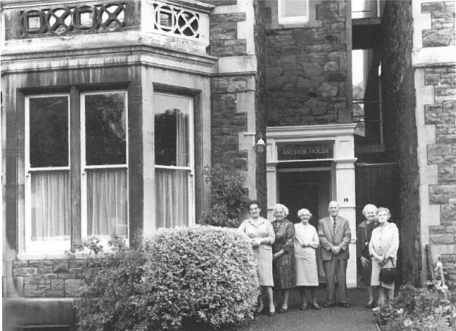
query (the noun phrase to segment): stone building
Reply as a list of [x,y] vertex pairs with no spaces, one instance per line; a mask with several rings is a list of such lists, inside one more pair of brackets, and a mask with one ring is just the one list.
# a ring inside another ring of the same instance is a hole
[[[366,203],[389,207],[401,232],[400,265],[403,279],[422,286],[429,276],[429,260],[442,259],[453,281],[456,277],[455,106],[456,76],[455,7],[453,1],[245,0],[148,0],[104,1],[76,0],[21,1],[5,0],[1,2],[2,19],[2,194],[4,318],[12,325],[61,325],[63,330],[75,327],[70,302],[86,269],[84,257],[74,249],[84,239],[96,236],[105,242],[113,231],[133,244],[135,233],[151,234],[158,228],[196,224],[209,203],[209,188],[201,172],[205,166],[218,166],[243,174],[250,199],[259,199],[265,216],[271,219],[272,208],[279,202],[288,205],[293,222],[298,208],[307,207],[313,214],[312,225],[325,215],[329,200],[339,200],[342,215],[348,218],[353,232],[347,278],[349,287],[357,287],[355,226],[362,221],[362,209]],[[265,140],[265,151],[255,147]]]

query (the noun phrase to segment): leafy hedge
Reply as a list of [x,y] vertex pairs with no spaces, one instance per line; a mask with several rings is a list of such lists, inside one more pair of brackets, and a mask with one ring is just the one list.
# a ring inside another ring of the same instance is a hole
[[251,248],[246,236],[236,230],[209,226],[197,226],[188,228],[160,229],[142,248],[135,250],[124,249],[105,259],[91,259],[97,264],[98,272],[87,278],[76,306],[81,330],[176,330],[201,328],[205,327],[216,328],[236,327],[253,318],[253,312],[259,292],[259,285]]

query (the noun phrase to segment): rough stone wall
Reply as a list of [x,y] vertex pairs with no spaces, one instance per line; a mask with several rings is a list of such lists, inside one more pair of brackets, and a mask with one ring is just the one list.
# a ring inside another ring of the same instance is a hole
[[246,13],[231,13],[227,14],[219,14],[211,15],[210,20],[210,54],[214,56],[228,56],[243,55],[247,54],[247,47],[245,39],[238,39],[238,28],[237,23],[246,20]]
[[383,111],[385,120],[384,135],[386,150],[390,151],[393,159],[398,163],[401,181],[401,190],[400,195],[401,215],[393,215],[400,230],[400,251],[403,261],[403,281],[410,281],[417,285],[420,284],[421,257],[420,228],[420,202],[419,189],[420,181],[417,150],[418,141],[415,114],[415,90],[414,73],[411,54],[413,45],[409,42],[413,39],[412,1],[387,1],[382,20],[383,38],[382,74]]
[[430,13],[431,17],[431,29],[422,29],[422,39],[423,47],[438,47],[443,46],[456,45],[455,24],[455,1],[450,1],[444,2],[433,2],[423,3],[421,6],[421,13]]
[[240,76],[234,77],[229,76],[214,78],[211,80],[212,102],[211,123],[212,121],[212,166],[223,166],[229,170],[247,170],[247,151],[239,150],[238,133],[243,132],[247,130],[247,112],[238,112],[236,98],[238,93],[241,93],[247,89],[247,78]]
[[[309,26],[294,28],[268,29],[266,37],[267,71],[267,100],[268,126],[281,126],[315,124],[337,123],[339,110],[348,108],[347,95],[348,73],[351,67],[348,61],[347,53],[349,46],[347,45],[348,37],[351,33],[348,29],[347,5],[345,1],[324,1],[320,3],[311,1],[309,6],[316,6],[308,11],[316,16],[310,18]],[[271,10],[265,10],[266,14],[271,15]]]
[[455,124],[456,112],[456,100],[446,100],[442,101],[442,97],[456,95],[456,66],[445,66],[447,67],[425,68],[425,85],[434,85],[434,97],[435,103],[431,105],[425,105],[424,113],[425,117],[425,124],[435,126],[435,144],[427,144],[427,151],[428,164],[437,165],[438,173],[438,184],[429,186],[429,203],[440,205],[440,225],[429,226],[429,241],[433,252],[443,252],[439,256],[445,267],[452,285],[456,286],[456,175],[455,171],[456,165],[456,128]]
[[86,267],[86,259],[74,259],[72,260],[19,260],[13,262],[13,278],[19,295],[26,298],[47,298],[74,297],[78,289],[84,274],[91,272],[90,268]]
[[439,55],[452,48],[449,53],[453,53],[452,64],[447,63],[447,59],[443,60],[437,55],[434,60],[423,64],[418,70],[424,71],[424,86],[429,92],[428,102],[423,105],[416,111],[424,113],[424,124],[435,134],[426,140],[427,165],[436,167],[437,171],[436,177],[429,187],[429,201],[424,202],[431,206],[436,205],[440,207],[440,218],[429,225],[428,233],[433,262],[440,258],[448,274],[451,286],[456,289],[456,175],[455,171],[456,163],[455,155],[456,151],[456,128],[455,124],[456,112],[456,55],[455,5],[454,1],[425,2],[418,8],[423,16],[430,18],[430,26],[423,26],[421,33],[423,50],[432,47]]
[[[222,166],[226,169],[231,170],[247,170],[247,159],[248,155],[247,151],[239,149],[239,133],[247,131],[247,112],[243,111],[238,111],[238,104],[237,99],[240,93],[246,92],[248,87],[248,77],[241,74],[227,75],[214,76],[211,80],[212,108],[211,118],[212,124],[212,166]],[[246,12],[229,12],[231,13],[213,14],[210,17],[210,55],[222,57],[245,55],[247,51],[246,40],[238,38],[239,29],[238,23],[246,20]],[[220,1],[212,2],[209,3],[219,6],[236,4],[236,1]]]

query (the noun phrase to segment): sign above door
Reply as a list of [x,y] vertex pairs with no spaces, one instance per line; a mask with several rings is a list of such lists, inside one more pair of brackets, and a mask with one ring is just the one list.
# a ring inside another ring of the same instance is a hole
[[334,141],[316,141],[314,142],[301,142],[281,143],[277,143],[278,161],[301,160],[326,159],[333,159]]

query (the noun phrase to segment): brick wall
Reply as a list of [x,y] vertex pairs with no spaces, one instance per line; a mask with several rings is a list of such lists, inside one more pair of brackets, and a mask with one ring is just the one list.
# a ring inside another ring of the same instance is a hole
[[403,261],[403,277],[405,281],[412,281],[416,286],[420,284],[421,257],[420,216],[420,198],[419,194],[420,178],[417,149],[418,144],[417,127],[415,117],[415,91],[414,72],[411,60],[412,45],[411,41],[413,37],[412,1],[387,1],[382,20],[383,48],[382,60],[382,76],[383,110],[385,120],[384,127],[384,138],[386,149],[390,154],[391,159],[399,164],[401,183],[400,198],[401,210],[400,215],[393,215],[400,230],[400,251]]
[[74,297],[78,289],[83,275],[92,271],[86,265],[86,259],[73,259],[71,260],[22,260],[13,262],[13,277],[16,289],[19,295],[26,298],[45,298]]
[[[267,86],[267,102],[268,126],[281,126],[315,124],[335,123],[339,121],[339,111],[348,109],[347,96],[347,85],[352,83],[347,81],[348,73],[351,67],[348,61],[347,51],[349,50],[348,39],[351,34],[349,30],[347,15],[347,5],[345,1],[323,1],[320,3],[310,2],[310,10],[311,16],[308,26],[297,28],[272,28],[267,31],[266,48],[267,60],[266,64]],[[274,21],[275,17],[271,17],[271,10],[266,7],[265,12],[269,21]]]

